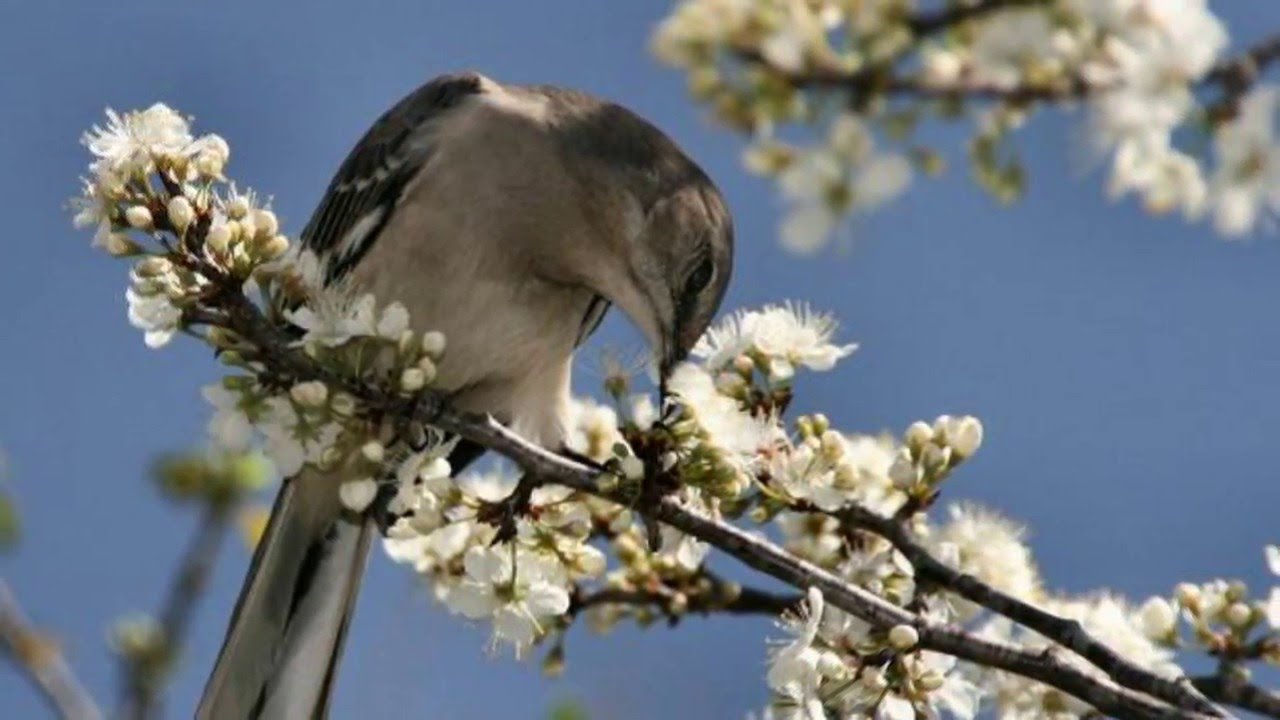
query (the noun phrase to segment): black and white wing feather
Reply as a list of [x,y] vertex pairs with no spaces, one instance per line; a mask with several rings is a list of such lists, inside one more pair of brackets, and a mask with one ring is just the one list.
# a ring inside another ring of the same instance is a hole
[[474,73],[440,76],[417,89],[380,117],[344,160],[302,235],[302,245],[314,252],[321,261],[326,283],[338,281],[352,269],[375,242],[391,216],[406,186],[430,156],[430,123],[466,98],[482,92],[482,77]]

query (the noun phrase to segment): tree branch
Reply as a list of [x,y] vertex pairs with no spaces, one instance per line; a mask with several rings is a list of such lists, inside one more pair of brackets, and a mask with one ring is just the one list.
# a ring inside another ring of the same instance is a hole
[[155,657],[123,657],[124,669],[123,698],[120,716],[137,720],[159,717],[161,713],[160,697],[168,676],[185,643],[194,611],[205,589],[224,538],[229,528],[234,506],[209,500],[205,507],[199,524],[181,558],[160,613],[161,645]]
[[593,607],[604,605],[622,605],[648,607],[655,607],[674,621],[686,614],[694,613],[704,615],[719,613],[738,615],[764,614],[776,617],[787,610],[796,607],[803,597],[795,594],[785,595],[750,587],[743,587],[718,579],[712,579],[712,586],[708,592],[688,596],[685,607],[677,611],[672,606],[681,594],[669,588],[649,589],[631,589],[607,588],[588,593],[574,598],[569,611],[572,615]]
[[1232,117],[1236,114],[1241,98],[1257,83],[1266,67],[1273,62],[1280,60],[1280,34],[1275,34],[1260,41],[1236,57],[1219,63],[1206,77],[1203,82],[1207,85],[1217,85],[1221,87],[1223,97],[1209,106],[1207,111],[1211,119],[1224,119]]
[[30,680],[56,714],[65,720],[100,720],[103,714],[60,652],[55,642],[30,624],[16,598],[4,582],[0,580],[0,648]]
[[979,0],[978,2],[953,4],[933,12],[917,14],[906,21],[906,25],[917,38],[924,37],[939,33],[959,25],[969,20],[976,19],[998,11],[1047,3],[1043,0]]
[[[1115,85],[1091,83],[1077,74],[1044,83],[1004,85],[966,78],[944,83],[932,82],[918,75],[898,73],[897,65],[910,54],[909,47],[884,62],[849,71],[834,67],[820,67],[794,72],[775,66],[754,48],[737,48],[734,53],[744,62],[764,68],[796,89],[844,90],[850,93],[853,106],[859,106],[877,94],[924,99],[986,100],[1022,105],[1038,102],[1070,102],[1113,89]],[[1203,89],[1219,88],[1223,96],[1207,107],[1209,117],[1222,120],[1233,116],[1243,95],[1258,81],[1268,65],[1280,60],[1280,37],[1280,33],[1265,38],[1236,56],[1220,62],[1196,84]],[[955,5],[939,11],[910,18],[905,21],[917,39],[940,33],[968,21],[1003,10],[1040,4],[1042,0],[988,0],[970,5]]]
[[1280,694],[1262,688],[1253,684],[1244,678],[1228,674],[1220,673],[1215,675],[1192,678],[1191,682],[1204,695],[1217,702],[1237,707],[1273,718],[1280,718]]
[[[410,399],[371,384],[338,375],[322,367],[292,345],[281,329],[271,324],[215,266],[197,268],[213,281],[227,282],[215,300],[225,309],[229,328],[260,350],[260,360],[270,372],[295,381],[319,380],[352,394],[375,413],[432,426],[472,441],[508,457],[539,482],[561,484],[633,508],[646,517],[660,521],[711,544],[747,565],[798,588],[821,588],[832,605],[877,626],[913,625],[919,633],[921,647],[1042,682],[1080,699],[1107,714],[1123,718],[1191,718],[1220,716],[1218,712],[1184,691],[1173,695],[1177,708],[1167,706],[1138,692],[1093,676],[1065,662],[1051,652],[1034,653],[1010,644],[984,639],[955,627],[935,625],[772,544],[731,524],[690,511],[672,498],[644,496],[638,500],[618,490],[605,490],[596,482],[600,471],[527,442],[489,416],[453,410],[436,393],[427,392]],[[1154,680],[1143,680],[1148,687],[1160,688]]]
[[904,555],[915,569],[917,576],[1018,623],[1069,649],[1103,671],[1119,685],[1135,689],[1179,706],[1210,714],[1215,712],[1213,705],[1192,689],[1186,678],[1170,680],[1150,672],[1126,659],[1090,635],[1078,621],[1054,615],[991,586],[938,560],[912,538],[909,532],[899,523],[859,506],[849,506],[832,514],[850,526],[867,530],[887,540]]

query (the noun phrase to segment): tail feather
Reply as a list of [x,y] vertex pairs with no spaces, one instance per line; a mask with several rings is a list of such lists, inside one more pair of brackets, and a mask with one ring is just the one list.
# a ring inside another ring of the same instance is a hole
[[[285,482],[277,497],[266,530],[258,543],[223,645],[196,712],[197,720],[295,719],[325,718],[348,626],[356,602],[370,543],[378,528],[373,518],[350,512],[342,506],[337,488],[342,477],[309,469]],[[454,470],[459,471],[484,452],[482,447],[463,441],[452,450],[449,459]]]
[[302,475],[287,481],[279,493],[267,527],[259,543],[221,651],[196,714],[200,720],[237,720],[245,718],[324,718],[331,684],[356,598],[374,527],[371,521],[343,509],[336,487],[338,479],[307,470]]

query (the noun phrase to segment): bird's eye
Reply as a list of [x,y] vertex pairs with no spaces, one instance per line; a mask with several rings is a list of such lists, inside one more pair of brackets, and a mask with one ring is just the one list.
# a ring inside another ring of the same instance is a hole
[[714,267],[711,258],[704,258],[687,279],[686,292],[689,296],[700,292],[709,285],[714,273]]

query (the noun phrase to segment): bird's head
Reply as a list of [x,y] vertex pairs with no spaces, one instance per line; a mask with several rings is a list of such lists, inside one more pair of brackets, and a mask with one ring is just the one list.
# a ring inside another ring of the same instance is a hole
[[629,248],[630,288],[624,288],[614,300],[643,332],[653,348],[664,379],[673,366],[685,359],[714,317],[724,296],[731,273],[733,256],[733,230],[730,217],[718,192],[708,181],[691,184],[653,205]]
[[578,92],[540,87],[536,91],[549,101],[552,131],[581,184],[581,194],[596,231],[590,240],[570,249],[558,243],[557,262],[581,282],[622,310],[644,334],[658,359],[662,376],[686,357],[713,318],[723,298],[731,274],[734,238],[731,218],[721,194],[705,173],[665,133],[625,108]]

